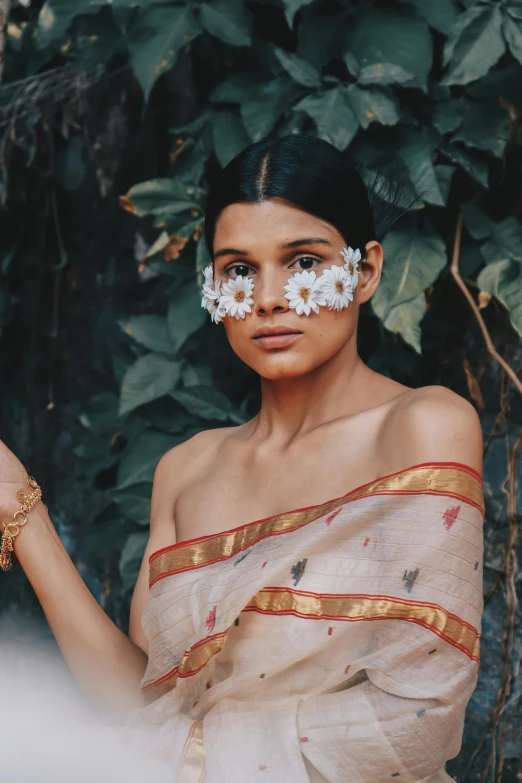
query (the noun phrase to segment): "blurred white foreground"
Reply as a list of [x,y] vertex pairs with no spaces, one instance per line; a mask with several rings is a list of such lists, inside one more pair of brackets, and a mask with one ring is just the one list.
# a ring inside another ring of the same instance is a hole
[[54,645],[31,637],[6,639],[4,617],[0,629],[0,783],[113,783],[120,780],[126,783],[173,783],[172,770],[160,759],[147,755],[145,733],[127,728],[107,725],[83,699]]

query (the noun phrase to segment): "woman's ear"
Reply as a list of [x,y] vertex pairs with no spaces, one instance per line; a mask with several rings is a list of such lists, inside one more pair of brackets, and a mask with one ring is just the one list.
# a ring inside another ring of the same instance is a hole
[[381,276],[384,257],[382,245],[378,242],[373,240],[366,244],[366,258],[360,262],[360,272],[358,284],[356,290],[356,296],[359,304],[368,301],[373,295],[379,284]]

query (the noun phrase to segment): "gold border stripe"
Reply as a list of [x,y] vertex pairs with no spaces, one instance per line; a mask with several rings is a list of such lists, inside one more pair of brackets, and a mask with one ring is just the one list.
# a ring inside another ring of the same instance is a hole
[[174,780],[178,783],[202,783],[205,773],[205,751],[203,739],[203,719],[194,722],[191,727],[179,762]]
[[[253,611],[268,615],[293,615],[304,619],[350,621],[400,620],[417,624],[429,630],[451,645],[460,650],[476,663],[480,664],[480,633],[475,627],[437,604],[382,595],[364,595],[322,594],[300,591],[284,587],[269,587],[258,592],[242,611]],[[154,688],[162,695],[174,688],[178,677],[189,677],[200,671],[224,646],[228,630],[209,638],[202,639],[184,654],[181,664],[158,679],[146,685],[142,686],[143,690]]]
[[478,474],[466,466],[450,463],[437,463],[436,467],[429,465],[416,466],[386,477],[381,478],[353,490],[343,496],[319,505],[287,512],[241,526],[233,530],[188,541],[164,548],[152,554],[149,560],[149,587],[160,579],[184,571],[202,567],[232,557],[266,537],[278,535],[294,531],[349,502],[376,495],[411,495],[426,494],[447,496],[469,504],[483,512],[482,483]]

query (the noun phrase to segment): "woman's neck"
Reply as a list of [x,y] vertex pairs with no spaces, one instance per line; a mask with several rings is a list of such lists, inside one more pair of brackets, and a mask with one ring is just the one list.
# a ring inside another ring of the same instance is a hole
[[330,360],[306,375],[291,379],[276,380],[262,379],[262,403],[260,412],[252,422],[252,429],[248,434],[264,440],[272,439],[282,446],[322,424],[338,418],[352,415],[382,402],[383,395],[379,393],[375,380],[381,378],[364,364],[354,346],[353,350],[342,350]]

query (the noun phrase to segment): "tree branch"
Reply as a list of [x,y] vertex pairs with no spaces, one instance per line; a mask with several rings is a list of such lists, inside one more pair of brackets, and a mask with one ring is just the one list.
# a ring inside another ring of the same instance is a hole
[[496,350],[478,306],[461,277],[459,270],[459,261],[463,221],[462,214],[460,214],[457,222],[452,262],[450,268],[451,273],[457,284],[462,291],[468,302],[475,316],[484,337],[487,349],[489,353],[504,370],[522,396],[522,383],[514,371],[500,354]]

